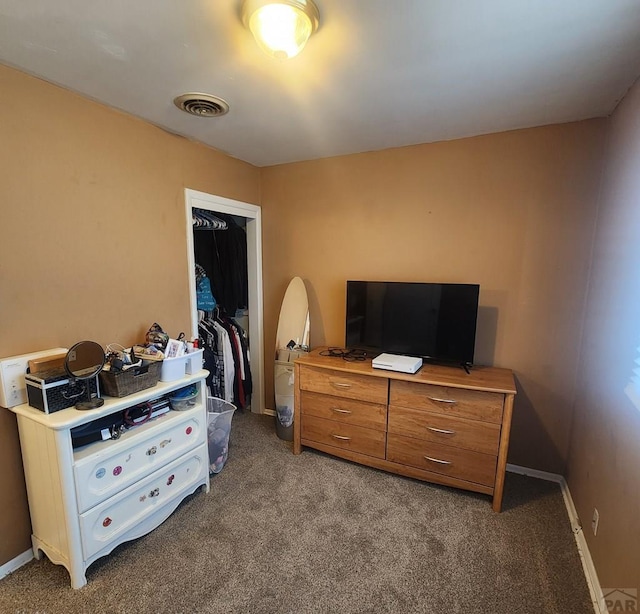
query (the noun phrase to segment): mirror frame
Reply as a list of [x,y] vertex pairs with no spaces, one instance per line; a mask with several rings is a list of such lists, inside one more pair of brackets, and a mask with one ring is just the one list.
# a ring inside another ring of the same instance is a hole
[[[96,378],[103,368],[106,361],[105,352],[101,345],[94,341],[85,340],[74,344],[68,351],[64,361],[64,369],[71,380],[78,381],[86,381],[86,400],[82,401],[78,401],[75,405],[76,409],[83,410],[95,409],[101,407],[104,403],[104,399],[98,396],[92,398],[91,391],[89,380]],[[76,375],[71,369],[70,364],[71,362],[70,357],[75,355],[78,349],[86,344],[91,344],[99,348],[102,357],[101,362],[95,364],[95,368],[91,372],[81,376]]]

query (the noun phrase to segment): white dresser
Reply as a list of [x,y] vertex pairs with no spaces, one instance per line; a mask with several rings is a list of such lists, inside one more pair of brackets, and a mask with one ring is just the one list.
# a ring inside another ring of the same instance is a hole
[[[160,382],[155,387],[118,399],[106,397],[104,405],[98,409],[83,411],[70,408],[48,415],[26,404],[11,408],[17,416],[32,526],[33,554],[39,559],[43,551],[51,561],[66,566],[74,589],[86,585],[86,570],[97,559],[108,554],[119,544],[146,534],[161,524],[177,507],[184,498],[200,487],[209,492],[205,370],[169,383]],[[192,383],[198,384],[199,392],[195,406],[185,411],[172,411],[125,431],[120,438],[97,442],[76,449],[72,447],[71,429],[111,414],[115,414],[139,403],[162,396]]]

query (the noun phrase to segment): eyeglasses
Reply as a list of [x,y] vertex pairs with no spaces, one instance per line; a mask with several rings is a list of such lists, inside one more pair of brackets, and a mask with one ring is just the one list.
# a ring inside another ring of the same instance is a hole
[[321,356],[340,357],[345,361],[356,362],[366,361],[367,357],[365,350],[353,349],[347,349],[335,347],[330,347],[320,352]]

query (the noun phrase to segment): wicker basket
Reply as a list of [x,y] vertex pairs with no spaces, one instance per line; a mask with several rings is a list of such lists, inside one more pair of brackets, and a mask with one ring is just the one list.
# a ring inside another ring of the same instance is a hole
[[101,388],[106,395],[113,397],[123,397],[154,386],[158,383],[161,371],[162,361],[155,361],[139,367],[131,368],[125,371],[101,371],[100,376]]

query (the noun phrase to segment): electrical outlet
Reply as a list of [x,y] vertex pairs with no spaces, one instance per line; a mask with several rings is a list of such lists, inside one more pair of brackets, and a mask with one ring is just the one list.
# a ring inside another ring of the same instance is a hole
[[57,348],[49,350],[0,359],[0,406],[10,408],[27,402],[27,395],[25,379],[25,374],[27,370],[29,360],[56,354],[68,351],[63,348]]
[[4,360],[0,361],[0,382],[2,382],[0,393],[0,405],[9,408],[27,402],[26,387],[24,376],[29,360],[25,357],[17,357],[14,359]]
[[592,531],[594,536],[598,535],[597,534],[598,527],[599,521],[599,513],[596,507],[593,511],[592,522]]

